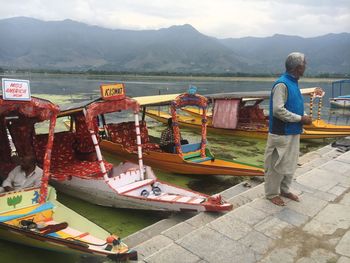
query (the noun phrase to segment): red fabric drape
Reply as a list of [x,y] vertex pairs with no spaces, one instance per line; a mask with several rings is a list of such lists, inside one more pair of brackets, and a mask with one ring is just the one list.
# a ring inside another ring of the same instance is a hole
[[232,129],[236,129],[238,121],[238,114],[240,102],[240,100],[229,100],[222,99],[218,100],[215,100],[215,102],[212,120],[213,118],[213,127],[222,128]]
[[0,117],[0,157],[0,161],[6,163],[11,162],[11,151],[9,139],[7,135],[5,121],[4,117]]

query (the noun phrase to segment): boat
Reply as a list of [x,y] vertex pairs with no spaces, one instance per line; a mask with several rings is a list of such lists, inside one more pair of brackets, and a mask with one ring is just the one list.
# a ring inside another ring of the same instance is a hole
[[[224,201],[220,195],[209,196],[201,193],[189,190],[158,180],[151,167],[143,164],[140,130],[138,115],[140,107],[136,101],[126,96],[122,83],[101,85],[101,97],[93,100],[62,106],[58,118],[64,120],[68,117],[70,121],[69,130],[56,134],[53,149],[53,156],[57,155],[53,160],[51,172],[51,181],[56,189],[70,195],[99,205],[123,208],[168,211],[226,211],[232,209],[232,205]],[[135,137],[124,136],[125,142],[130,146],[131,141],[136,142],[133,147],[137,157],[137,163],[125,162],[115,166],[107,162],[103,158],[100,147],[106,140],[102,139],[99,135],[98,118],[104,123],[106,134],[110,136],[120,136],[116,133],[109,135],[110,129],[105,122],[109,114],[127,110],[132,111],[135,119],[133,125]],[[42,145],[43,138],[37,137],[37,146]],[[38,153],[41,147],[37,149]]]
[[[269,99],[270,95],[270,91],[259,91],[255,92],[238,92],[210,94],[204,96],[212,103],[212,112],[207,113],[208,119],[207,127],[209,132],[217,133],[236,136],[266,139],[268,134],[268,117],[260,106],[263,101]],[[320,119],[320,102],[319,104],[318,115],[317,119],[313,121],[312,125],[306,125],[301,135],[301,139],[317,139],[350,136],[350,131],[349,126],[342,126],[329,124]],[[167,99],[162,100],[159,95],[155,95],[154,105],[150,104],[151,98],[143,97],[136,97],[136,99],[144,109],[146,115],[165,124],[171,115],[168,111],[162,111],[158,108],[149,109],[150,106],[169,105],[172,103]],[[181,126],[189,128],[201,129],[201,111],[187,107],[183,107],[182,110],[185,113],[177,115],[178,122]],[[315,88],[300,89],[303,95],[313,95]],[[310,103],[310,115],[312,116],[313,103]],[[224,110],[230,108],[230,114],[226,114]],[[169,100],[172,97],[168,95]],[[216,111],[216,115],[212,113]]]
[[[346,86],[349,87],[350,81],[350,79],[342,79],[344,80],[340,80],[334,81],[332,83],[332,96],[330,99],[330,104],[331,108],[341,108],[350,109],[350,96],[349,94],[345,95],[342,95],[344,90]],[[336,94],[339,94],[339,96],[334,95]]]
[[48,185],[51,155],[56,117],[59,111],[58,107],[50,102],[36,97],[31,97],[24,101],[14,100],[7,100],[0,96],[0,166],[1,176],[5,177],[16,165],[12,153],[9,137],[13,140],[14,149],[17,157],[21,157],[33,153],[33,138],[36,125],[39,125],[45,121],[49,121],[49,132],[47,136],[46,146],[43,150],[44,160],[42,164],[43,172],[41,186],[0,193],[0,239],[42,249],[72,254],[106,257],[114,261],[137,259],[137,252],[128,248],[117,235],[113,235],[57,201],[55,189]]
[[[204,175],[221,175],[244,176],[263,176],[264,173],[262,168],[245,163],[234,161],[229,161],[215,158],[206,144],[206,124],[207,116],[204,114],[200,120],[202,131],[202,138],[200,143],[185,144],[171,152],[166,152],[160,149],[159,145],[155,143],[150,143],[147,126],[145,120],[140,121],[140,126],[142,142],[142,147],[144,152],[143,159],[146,164],[159,168],[166,171],[181,174]],[[137,160],[138,156],[136,150],[136,140],[128,140],[128,138],[136,138],[135,125],[131,122],[124,122],[122,123],[110,123],[105,125],[108,136],[101,141],[101,148],[106,151],[110,152],[117,155],[126,160]],[[174,99],[174,104],[179,104],[182,108],[185,104],[200,107],[203,109],[207,109],[207,99],[200,95],[186,93],[174,96],[164,96],[168,99]],[[177,120],[175,113],[171,116],[169,115],[167,119],[172,117],[174,125],[174,134],[179,134],[178,130],[175,132]],[[153,103],[150,99],[147,103]]]

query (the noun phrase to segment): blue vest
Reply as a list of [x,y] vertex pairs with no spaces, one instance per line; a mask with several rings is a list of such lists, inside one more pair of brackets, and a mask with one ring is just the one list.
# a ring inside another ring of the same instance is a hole
[[[274,83],[273,87],[279,83],[283,83],[286,85],[288,92],[288,96],[287,100],[285,104],[285,108],[289,111],[302,116],[304,115],[304,100],[302,96],[299,88],[297,79],[287,73],[285,73]],[[269,132],[273,134],[282,135],[293,135],[302,133],[302,126],[301,122],[285,122],[273,116],[273,92],[271,92],[269,113]]]

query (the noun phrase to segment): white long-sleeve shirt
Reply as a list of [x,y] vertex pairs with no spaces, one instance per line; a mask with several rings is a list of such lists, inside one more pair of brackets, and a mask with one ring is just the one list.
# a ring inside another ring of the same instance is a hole
[[300,122],[302,117],[300,115],[293,113],[289,111],[285,108],[285,104],[287,100],[288,94],[287,86],[283,83],[277,83],[273,88],[273,93],[272,91],[273,97],[273,116],[285,122]]
[[8,176],[3,182],[2,186],[5,187],[9,186],[10,187],[14,188],[15,190],[24,188],[33,187],[39,187],[41,183],[41,180],[43,173],[42,169],[37,166],[36,166],[34,170],[30,175],[26,176],[25,172],[21,169],[21,166],[17,166],[10,172]]

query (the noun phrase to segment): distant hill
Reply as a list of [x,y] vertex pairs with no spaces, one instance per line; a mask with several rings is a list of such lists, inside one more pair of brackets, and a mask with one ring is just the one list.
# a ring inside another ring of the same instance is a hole
[[252,37],[232,39],[218,39],[202,34],[190,25],[174,26],[162,29],[137,31],[129,30],[115,30],[103,28],[69,20],[48,22],[26,17],[17,17],[0,20],[0,67],[11,68],[19,68],[75,70],[95,70],[118,71],[147,72],[215,73],[234,73],[238,72],[255,73],[277,73],[283,71],[283,62],[286,55],[292,51],[298,50],[306,53],[309,61],[308,73],[317,74],[325,72],[330,73],[350,73],[350,33],[330,34],[324,36],[312,38],[304,38],[293,36],[276,35],[264,38],[256,38]]

